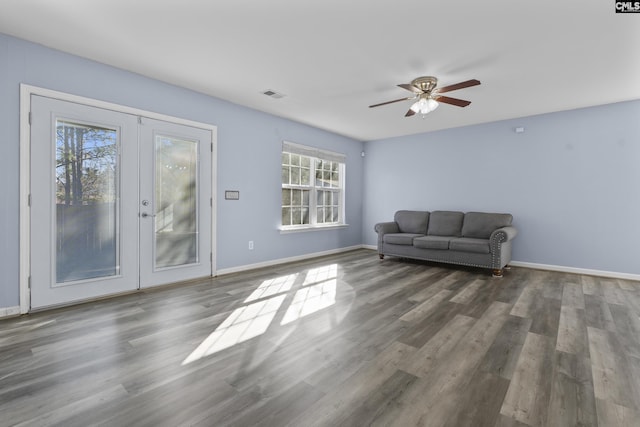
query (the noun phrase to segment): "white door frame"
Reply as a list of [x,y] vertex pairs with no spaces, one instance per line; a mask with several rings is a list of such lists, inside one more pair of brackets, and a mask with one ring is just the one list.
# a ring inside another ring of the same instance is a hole
[[211,276],[215,276],[216,270],[217,246],[216,242],[217,198],[217,127],[212,125],[116,104],[29,85],[20,84],[20,182],[19,227],[20,237],[19,242],[20,260],[19,275],[20,297],[20,313],[24,314],[30,312],[30,231],[31,227],[30,220],[30,178],[31,174],[30,165],[31,161],[30,156],[31,137],[30,124],[31,95],[38,95],[119,112],[203,129],[211,131],[212,138],[211,145],[211,163],[213,169],[211,175],[211,201],[212,205],[211,226],[211,245],[213,255],[211,261]]

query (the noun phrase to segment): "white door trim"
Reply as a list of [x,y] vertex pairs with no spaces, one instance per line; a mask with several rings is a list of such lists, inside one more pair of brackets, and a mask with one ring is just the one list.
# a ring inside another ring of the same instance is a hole
[[19,245],[20,264],[19,269],[20,304],[20,314],[29,313],[30,307],[30,291],[29,284],[31,267],[30,262],[30,208],[29,204],[30,192],[30,144],[31,136],[29,115],[31,108],[31,95],[37,95],[119,112],[203,129],[211,131],[212,138],[211,145],[211,162],[213,170],[211,176],[211,193],[212,205],[211,228],[211,241],[213,256],[211,262],[212,268],[211,275],[215,277],[216,271],[217,246],[216,242],[217,182],[217,126],[135,108],[38,87],[25,84],[20,84],[20,175],[19,230],[20,234]]

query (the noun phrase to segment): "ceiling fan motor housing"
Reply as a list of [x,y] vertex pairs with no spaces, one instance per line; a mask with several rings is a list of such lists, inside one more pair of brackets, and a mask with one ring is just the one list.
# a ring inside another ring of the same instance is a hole
[[437,85],[437,78],[432,76],[427,76],[423,77],[419,77],[411,81],[411,85],[419,89],[424,92],[431,92]]

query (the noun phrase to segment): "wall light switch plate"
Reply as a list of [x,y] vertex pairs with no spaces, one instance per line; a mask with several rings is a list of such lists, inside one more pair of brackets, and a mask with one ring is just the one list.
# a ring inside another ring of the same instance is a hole
[[226,191],[225,192],[225,199],[228,200],[239,200],[239,191],[232,191],[228,190]]

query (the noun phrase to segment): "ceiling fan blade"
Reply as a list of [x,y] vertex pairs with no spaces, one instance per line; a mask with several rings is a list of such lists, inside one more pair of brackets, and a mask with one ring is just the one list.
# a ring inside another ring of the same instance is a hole
[[443,93],[468,87],[479,85],[481,84],[481,82],[475,79],[471,79],[473,80],[470,80],[451,85],[447,86],[437,89],[437,93]]
[[416,87],[410,84],[398,84],[397,86],[417,94],[422,94],[423,92],[423,91]]
[[405,117],[409,117],[414,115],[416,114],[413,110],[409,109],[405,115]]
[[444,96],[435,96],[434,98],[436,101],[456,106],[461,107],[465,107],[472,103],[470,101]]
[[403,98],[385,102],[377,104],[371,105],[370,104],[369,108],[372,108],[389,104],[407,100],[413,99],[416,97],[405,97],[407,98]]

